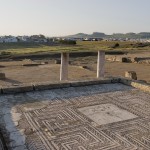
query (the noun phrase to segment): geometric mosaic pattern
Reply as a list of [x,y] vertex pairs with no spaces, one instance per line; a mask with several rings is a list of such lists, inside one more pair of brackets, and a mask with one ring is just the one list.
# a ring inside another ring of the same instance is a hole
[[[24,95],[17,95],[16,99],[24,98],[24,102],[15,103],[16,112],[22,114],[21,118],[17,127],[18,130],[24,129],[25,141],[25,145],[27,150],[150,150],[150,94],[142,92],[138,90],[129,88],[128,86],[117,84],[116,83],[114,87],[109,84],[108,85],[104,85],[81,87],[61,89],[57,89],[48,91],[44,91],[32,93],[27,93]],[[119,118],[118,120],[111,121],[107,123],[100,123],[101,119],[100,114],[104,115],[104,113],[108,115],[117,114]],[[112,108],[111,111],[112,113],[109,112],[109,106],[118,110],[114,113]],[[98,119],[90,116],[95,116],[97,112]],[[103,107],[107,107],[107,109],[103,110]],[[100,111],[104,111],[102,114]],[[126,115],[126,118],[123,117]]]
[[103,104],[86,107],[81,108],[77,109],[82,113],[88,117],[92,120],[99,125],[110,124],[108,123],[118,122],[120,121],[132,119],[137,117],[137,116],[133,114],[128,112],[128,111],[121,109],[118,107],[112,104],[108,104],[110,103],[106,104]]
[[[30,147],[31,150],[37,148],[37,145],[33,145],[39,143],[40,150],[41,149],[59,149],[72,150],[70,149],[77,150],[75,149],[82,150],[90,150],[105,149],[109,148],[110,149],[134,149],[135,147],[133,144],[122,138],[120,138],[116,136],[115,139],[106,133],[102,131],[97,129],[93,126],[89,124],[88,119],[85,118],[74,110],[70,108],[71,109],[63,109],[56,112],[49,111],[49,109],[39,110],[41,111],[35,111],[27,113],[24,114],[28,122],[34,131],[36,135],[39,139],[38,138],[36,142],[35,140]],[[44,146],[42,147],[41,147],[41,143],[37,142],[37,141],[41,141],[39,140],[43,141],[42,145]],[[47,116],[44,116],[44,115],[46,111]],[[31,145],[31,143],[28,144]]]

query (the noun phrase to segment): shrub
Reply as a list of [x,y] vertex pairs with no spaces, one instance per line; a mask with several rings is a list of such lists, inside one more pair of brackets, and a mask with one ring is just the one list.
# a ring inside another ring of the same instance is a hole
[[133,48],[145,47],[150,46],[150,43],[135,43],[133,46],[132,44]]
[[3,51],[2,50],[1,55],[11,55],[11,52],[7,52]]
[[68,40],[60,40],[59,42],[60,44],[71,45],[76,45],[76,41]]
[[110,47],[112,48],[116,48],[120,46],[119,43],[115,43],[115,44]]

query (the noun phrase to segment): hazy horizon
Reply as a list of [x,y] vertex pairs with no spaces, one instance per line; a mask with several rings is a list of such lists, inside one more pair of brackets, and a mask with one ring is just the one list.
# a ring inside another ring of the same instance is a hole
[[75,0],[77,1],[65,0],[62,1],[58,0],[26,0],[22,1],[18,0],[0,0],[1,3],[0,8],[1,11],[0,16],[1,19],[0,24],[0,35],[15,35],[13,36],[21,35],[25,35],[42,34],[48,36],[65,36],[80,33],[92,34],[94,32],[102,32],[109,35],[115,33],[127,33],[132,32],[136,33],[145,32],[150,32],[150,19],[150,10],[149,8],[150,4],[150,0],[125,0],[127,1],[121,0],[92,0]]

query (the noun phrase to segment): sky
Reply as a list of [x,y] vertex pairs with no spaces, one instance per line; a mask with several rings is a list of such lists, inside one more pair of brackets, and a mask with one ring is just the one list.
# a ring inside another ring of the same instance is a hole
[[0,0],[0,35],[24,35],[43,34],[47,36],[59,36],[70,35],[78,33],[84,33],[91,34],[94,32],[102,32],[107,34],[135,32],[135,33],[144,32],[150,32],[150,0]]

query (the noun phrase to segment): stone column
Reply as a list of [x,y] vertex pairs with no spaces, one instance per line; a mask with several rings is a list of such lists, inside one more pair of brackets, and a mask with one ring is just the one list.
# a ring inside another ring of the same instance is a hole
[[97,78],[104,77],[104,72],[105,72],[104,68],[105,62],[105,52],[103,51],[98,51],[98,55],[97,64]]
[[60,78],[61,82],[63,80],[68,80],[68,67],[69,57],[69,53],[61,53],[61,61],[60,74]]

